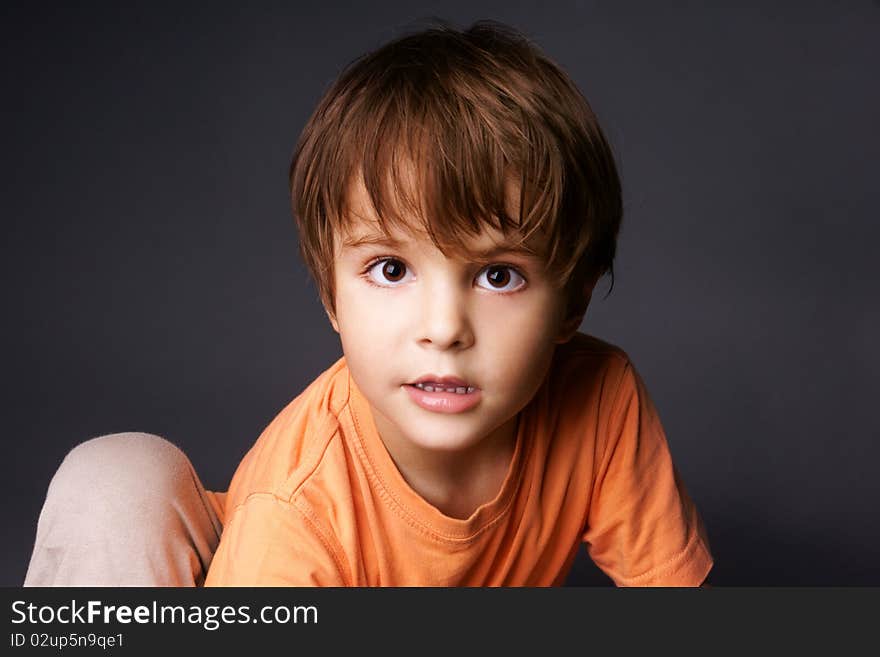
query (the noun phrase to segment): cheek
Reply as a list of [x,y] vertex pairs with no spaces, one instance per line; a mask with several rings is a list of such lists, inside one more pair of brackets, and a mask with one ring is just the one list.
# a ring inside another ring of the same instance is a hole
[[542,300],[544,303],[537,303],[514,313],[487,312],[481,315],[481,328],[480,333],[483,344],[488,346],[492,354],[491,359],[495,364],[492,368],[497,375],[492,377],[497,381],[519,381],[527,388],[532,388],[535,381],[540,381],[546,372],[555,350],[555,338],[559,330],[557,306],[548,300]]
[[337,316],[339,321],[340,329],[354,335],[387,334],[387,330],[383,330],[395,323],[395,319],[399,312],[383,295],[367,294],[340,295],[337,299]]
[[560,310],[559,305],[554,298],[540,297],[530,303],[519,306],[504,304],[488,304],[481,310],[480,319],[483,334],[497,336],[500,341],[517,343],[527,350],[540,349],[542,343],[553,338],[558,330],[560,322]]
[[356,295],[346,298],[344,292],[337,297],[337,316],[340,338],[345,355],[351,367],[359,369],[364,372],[378,371],[390,363],[389,353],[393,352],[397,334],[394,310],[373,295]]

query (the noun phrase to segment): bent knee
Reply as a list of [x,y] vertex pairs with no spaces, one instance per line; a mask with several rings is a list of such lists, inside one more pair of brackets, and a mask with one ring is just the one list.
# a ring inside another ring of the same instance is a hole
[[138,432],[126,432],[105,435],[88,440],[74,447],[63,460],[50,485],[50,493],[84,504],[102,508],[124,501],[128,508],[133,503],[139,505],[139,500],[172,497],[184,487],[192,486],[192,467],[186,455],[172,443],[156,435]]

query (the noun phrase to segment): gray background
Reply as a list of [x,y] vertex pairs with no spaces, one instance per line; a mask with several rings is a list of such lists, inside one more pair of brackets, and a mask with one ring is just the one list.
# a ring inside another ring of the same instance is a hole
[[[5,502],[0,584],[18,585],[23,579],[47,482],[67,451],[85,438],[129,429],[159,433],[186,450],[208,488],[225,488],[238,460],[278,411],[342,352],[297,255],[296,233],[288,208],[286,172],[295,140],[322,91],[346,63],[422,19],[437,15],[464,26],[479,18],[497,18],[526,32],[570,73],[594,106],[616,152],[624,184],[626,210],[612,295],[604,278],[581,329],[624,347],[640,370],[661,414],[675,460],[706,521],[716,560],[716,585],[880,585],[877,384],[880,365],[877,256],[878,62],[880,9],[875,1],[705,7],[702,2],[662,9],[649,2],[508,3],[504,2],[383,3],[348,8],[326,2],[308,10],[291,2],[264,8],[158,9],[153,5],[93,10],[7,7],[2,18],[3,121],[2,176],[4,323],[2,498]],[[580,560],[569,583],[608,584],[589,562]]]

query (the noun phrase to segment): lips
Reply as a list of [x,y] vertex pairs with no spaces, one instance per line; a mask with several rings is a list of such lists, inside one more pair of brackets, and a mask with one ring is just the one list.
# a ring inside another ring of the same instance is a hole
[[444,387],[468,387],[469,383],[460,378],[453,376],[440,376],[432,374],[428,374],[420,377],[411,384],[413,385],[421,383],[426,384],[430,383]]

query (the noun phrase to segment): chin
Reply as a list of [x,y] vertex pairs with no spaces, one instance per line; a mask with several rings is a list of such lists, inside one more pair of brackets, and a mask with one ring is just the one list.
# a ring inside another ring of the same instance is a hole
[[407,439],[410,443],[414,444],[423,449],[442,451],[455,451],[465,449],[480,441],[478,437],[472,434],[462,435],[455,435],[448,432],[431,435],[427,435],[424,433],[417,433],[407,432]]

